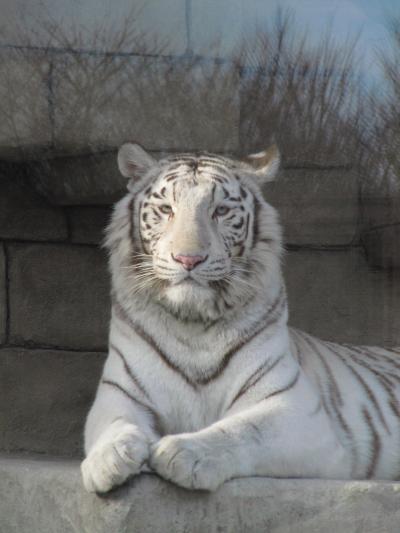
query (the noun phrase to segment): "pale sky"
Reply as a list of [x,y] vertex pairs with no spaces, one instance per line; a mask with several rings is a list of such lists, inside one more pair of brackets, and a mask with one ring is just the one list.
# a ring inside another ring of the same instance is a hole
[[365,75],[375,77],[379,75],[375,62],[375,50],[381,48],[386,49],[389,45],[387,34],[385,27],[386,18],[393,14],[400,15],[400,0],[276,0],[269,2],[260,0],[265,10],[265,16],[268,17],[267,6],[269,12],[274,11],[278,6],[284,9],[288,8],[294,12],[297,23],[300,27],[304,26],[309,28],[309,35],[311,39],[320,37],[329,21],[332,21],[332,30],[338,42],[345,41],[347,36],[354,36],[360,32],[359,45],[359,51],[364,63]]

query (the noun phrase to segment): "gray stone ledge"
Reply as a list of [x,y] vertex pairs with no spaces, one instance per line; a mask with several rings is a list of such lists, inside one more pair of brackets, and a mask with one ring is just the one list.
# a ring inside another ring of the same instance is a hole
[[278,533],[328,533],[333,532],[398,533],[400,520],[400,484],[392,482],[366,481],[346,481],[252,478],[231,480],[214,493],[192,492],[178,488],[152,475],[143,475],[107,496],[100,497],[85,493],[81,483],[78,462],[52,459],[12,458],[0,458],[0,530],[9,533],[28,533],[50,531],[68,533],[108,533],[125,532],[156,533],[161,532],[188,533],[259,533],[263,531]]

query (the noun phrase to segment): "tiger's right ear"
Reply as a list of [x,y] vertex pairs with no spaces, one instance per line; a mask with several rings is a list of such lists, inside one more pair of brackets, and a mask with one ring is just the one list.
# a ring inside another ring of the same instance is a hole
[[125,143],[120,148],[118,152],[118,158],[117,156],[119,170],[124,177],[134,179],[132,180],[137,180],[144,176],[151,168],[157,164],[157,161],[146,152],[140,145],[132,143]]

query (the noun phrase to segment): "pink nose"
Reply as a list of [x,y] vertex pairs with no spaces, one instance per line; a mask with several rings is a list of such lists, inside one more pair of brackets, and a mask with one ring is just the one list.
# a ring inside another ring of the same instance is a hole
[[195,268],[195,266],[205,261],[207,257],[208,256],[193,255],[189,255],[179,254],[175,256],[174,255],[172,256],[174,260],[182,264],[185,269],[187,270],[191,270]]

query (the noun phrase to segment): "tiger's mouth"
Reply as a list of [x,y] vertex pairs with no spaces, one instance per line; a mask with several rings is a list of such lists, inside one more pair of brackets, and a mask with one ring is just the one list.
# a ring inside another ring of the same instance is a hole
[[206,280],[199,279],[198,277],[194,277],[190,272],[184,277],[183,277],[175,282],[172,283],[173,286],[182,287],[188,287],[192,288],[201,287],[208,287],[209,284],[208,284]]

